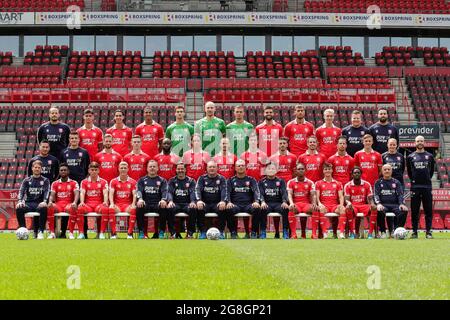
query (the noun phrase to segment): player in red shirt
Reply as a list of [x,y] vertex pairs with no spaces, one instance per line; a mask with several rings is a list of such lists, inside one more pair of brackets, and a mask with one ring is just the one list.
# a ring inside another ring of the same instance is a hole
[[383,166],[382,156],[377,152],[372,149],[373,141],[373,137],[369,134],[365,134],[363,138],[364,149],[356,152],[354,159],[355,159],[355,166],[361,167],[362,173],[362,179],[370,183],[371,186],[373,187],[375,183],[379,178],[381,170],[382,164]]
[[266,106],[264,109],[264,116],[265,120],[255,128],[257,134],[259,138],[259,146],[260,150],[267,154],[268,158],[269,157],[278,152],[278,139],[282,136],[283,132],[283,128],[280,124],[276,123],[273,119],[273,108],[270,106]]
[[[359,167],[355,167],[352,171],[352,175],[353,179],[344,186],[344,192],[346,208],[346,214],[350,233],[349,238],[354,239],[356,232],[354,231],[359,229],[359,225],[362,221],[364,226],[364,219],[356,218],[356,213],[363,213],[365,218],[370,214],[369,234],[373,234],[377,220],[377,214],[376,205],[374,204],[373,197],[372,187],[368,182],[361,179],[362,171]],[[340,237],[343,238],[343,234],[344,230],[342,228]],[[357,228],[355,229],[355,217],[357,222]]]
[[162,142],[162,152],[154,157],[154,160],[158,162],[159,169],[157,174],[162,177],[168,181],[176,175],[176,166],[180,159],[177,155],[171,152],[172,143],[169,138],[164,138]]
[[277,163],[278,170],[277,177],[284,179],[286,183],[294,177],[294,172],[296,167],[297,157],[291,153],[287,150],[288,146],[288,139],[285,137],[281,137],[279,140],[279,151],[275,154],[270,157],[270,162]]
[[307,141],[308,141],[308,150],[303,154],[298,157],[298,162],[305,164],[305,174],[306,178],[310,179],[311,181],[316,182],[322,179],[323,175],[323,165],[326,160],[325,156],[317,151],[317,138],[314,136],[310,136]]
[[99,163],[100,167],[99,176],[104,179],[109,183],[113,179],[118,176],[119,172],[118,171],[119,164],[122,160],[122,156],[118,153],[113,150],[112,147],[113,137],[109,134],[105,134],[103,142],[104,149],[98,153],[94,156],[93,161]]
[[[104,234],[108,220],[110,211],[108,207],[108,185],[107,181],[99,177],[99,164],[95,162],[91,162],[89,166],[89,177],[81,181],[80,192],[80,203],[78,207],[78,225],[83,226],[80,233],[79,238],[83,239],[86,230],[84,230],[84,216],[86,213],[95,212],[101,214],[102,218],[99,238],[104,240]],[[111,238],[115,237],[116,228],[115,223],[111,225],[112,236]],[[73,239],[73,234],[69,233],[69,238]]]
[[313,124],[305,120],[305,107],[299,104],[295,106],[295,111],[296,119],[288,123],[284,128],[284,133],[283,135],[289,139],[289,151],[298,157],[307,151],[307,139],[309,136],[314,135],[315,131]]
[[130,214],[127,239],[133,239],[133,231],[136,221],[136,188],[137,182],[128,176],[128,163],[122,161],[119,166],[119,177],[113,179],[110,183],[109,189],[110,213],[112,212],[109,219],[115,225],[116,223],[115,214],[121,212],[125,212]]
[[212,160],[217,163],[218,173],[225,177],[225,179],[229,179],[235,175],[235,163],[237,160],[237,158],[232,151],[230,147],[230,143],[228,138],[221,138],[221,147],[222,151],[218,154],[214,156]]
[[132,137],[132,151],[126,155],[122,160],[128,163],[129,167],[128,175],[133,179],[137,181],[142,177],[146,175],[148,162],[151,160],[150,156],[143,152],[141,148],[142,144],[142,140],[140,136],[136,135]]
[[116,110],[114,114],[114,118],[115,124],[111,127],[106,130],[106,134],[112,134],[113,138],[112,148],[117,152],[123,157],[130,152],[130,144],[133,134],[132,129],[126,126],[123,121],[125,116],[121,110]]
[[[290,205],[289,210],[291,211],[288,213],[290,230],[291,234],[291,239],[297,239],[296,230],[296,219],[295,214],[302,213],[312,214],[312,239],[317,239],[317,231],[319,224],[319,212],[316,202],[315,183],[305,177],[305,166],[301,163],[296,164],[296,177],[287,183],[288,196]],[[306,226],[307,218],[300,218],[301,224],[301,237],[306,239]]]
[[325,123],[316,130],[316,136],[318,140],[320,153],[321,152],[327,159],[336,153],[337,149],[337,140],[342,134],[342,130],[333,124],[334,116],[334,109],[326,109],[324,112],[324,117]]
[[210,156],[207,152],[202,150],[202,144],[200,134],[194,133],[191,138],[191,145],[192,149],[188,150],[183,155],[182,160],[185,165],[187,170],[186,175],[197,181],[200,176],[206,173],[206,164],[211,160]]
[[[79,198],[79,186],[77,182],[69,178],[69,168],[67,164],[61,164],[59,167],[59,173],[60,179],[53,182],[51,186],[51,190],[48,208],[48,222],[50,234],[47,238],[50,239],[55,239],[55,231],[54,216],[55,212],[66,212],[70,214],[69,225],[69,230],[73,235],[74,225],[77,220],[77,205]],[[79,228],[82,228],[79,223]]]
[[83,118],[84,120],[84,124],[81,128],[77,129],[77,133],[79,134],[80,140],[79,146],[87,150],[89,154],[90,160],[93,161],[96,154],[102,149],[103,133],[101,129],[97,127],[93,124],[94,120],[94,114],[92,109],[85,109]]
[[328,162],[333,165],[333,173],[332,175],[334,179],[340,182],[343,186],[350,181],[351,177],[351,173],[353,169],[354,165],[354,160],[346,151],[347,145],[347,141],[346,137],[341,136],[338,140],[338,152],[334,155],[329,158]]
[[258,138],[255,132],[249,135],[249,149],[245,152],[241,154],[240,159],[244,160],[246,164],[246,174],[251,177],[255,178],[258,182],[264,174],[265,167],[269,163],[269,159],[265,153],[258,149]]
[[160,148],[160,144],[164,136],[164,130],[161,125],[155,122],[152,118],[152,107],[145,107],[144,112],[144,122],[138,125],[135,130],[135,134],[141,136],[142,140],[142,149],[145,153],[149,155],[152,160],[159,152]]
[[333,169],[331,164],[325,163],[323,166],[324,179],[316,182],[315,186],[317,194],[317,202],[320,212],[320,224],[322,229],[323,237],[327,238],[327,219],[323,214],[330,213],[336,213],[339,215],[339,219],[332,219],[333,234],[335,239],[337,236],[337,232],[338,224],[338,220],[340,225],[345,224],[345,213],[343,192],[343,188],[341,183],[333,179],[332,176]]

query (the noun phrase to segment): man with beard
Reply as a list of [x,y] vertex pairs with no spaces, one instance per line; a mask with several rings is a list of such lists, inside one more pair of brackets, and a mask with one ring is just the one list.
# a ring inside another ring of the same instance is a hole
[[347,138],[343,136],[338,139],[338,152],[334,155],[329,158],[328,162],[333,165],[333,173],[332,175],[334,179],[340,182],[343,186],[350,181],[351,177],[351,173],[353,169],[354,165],[354,159],[346,152],[347,148]]
[[354,110],[351,116],[351,120],[352,124],[346,127],[342,131],[342,135],[346,137],[347,141],[347,153],[352,157],[354,157],[355,153],[363,148],[362,138],[364,135],[369,133],[369,129],[362,125],[362,113],[358,110]]
[[39,160],[42,164],[42,168],[41,175],[49,179],[50,183],[54,182],[58,176],[59,160],[55,157],[49,154],[50,148],[50,143],[46,140],[42,140],[39,144],[39,154],[31,159],[28,165],[28,176],[32,176],[32,167],[34,162]]
[[264,121],[255,128],[257,134],[259,138],[259,149],[263,152],[269,157],[278,152],[278,148],[279,138],[282,137],[283,132],[283,128],[280,124],[276,123],[273,119],[273,107],[269,106],[264,106]]
[[374,140],[373,147],[374,150],[381,154],[385,153],[388,149],[387,145],[389,138],[393,138],[397,140],[397,144],[399,141],[399,137],[397,128],[388,122],[388,112],[386,108],[381,108],[378,112],[378,117],[379,121],[371,126],[369,129],[369,133],[373,136]]
[[162,152],[155,156],[154,160],[158,162],[159,169],[157,174],[162,177],[168,181],[176,175],[176,166],[180,159],[177,155],[171,152],[172,145],[172,141],[168,138],[164,138],[162,142]]
[[99,174],[100,178],[105,179],[109,184],[112,179],[116,178],[119,174],[119,165],[122,160],[122,156],[118,153],[112,149],[113,138],[111,134],[107,134],[104,136],[103,143],[104,149],[100,152],[95,155],[94,161],[98,163],[100,167]]
[[212,157],[221,150],[219,144],[221,139],[226,132],[226,127],[225,123],[222,119],[215,117],[216,108],[214,103],[210,101],[205,103],[205,110],[206,116],[196,122],[194,128],[194,132],[199,134],[201,138],[202,142],[202,149],[208,153]]
[[295,105],[295,112],[296,118],[287,124],[284,128],[284,136],[288,138],[290,143],[289,147],[289,151],[297,157],[306,152],[307,148],[307,140],[309,136],[314,135],[315,131],[313,124],[305,120],[305,108],[302,104]]
[[322,167],[326,160],[324,154],[317,152],[317,138],[314,136],[310,136],[307,141],[308,144],[308,148],[306,152],[298,157],[298,162],[304,164],[305,168],[305,176],[309,179],[315,183],[320,180],[323,176],[323,171]]
[[114,125],[106,130],[106,134],[111,134],[113,138],[112,146],[113,150],[120,154],[123,157],[130,152],[130,144],[133,134],[132,129],[126,126],[124,122],[124,113],[120,110],[116,110],[114,114]]

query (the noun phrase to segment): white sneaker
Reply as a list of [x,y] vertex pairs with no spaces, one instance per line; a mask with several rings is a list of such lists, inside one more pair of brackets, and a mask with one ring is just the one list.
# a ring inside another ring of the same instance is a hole
[[70,240],[74,240],[75,238],[73,234],[74,233],[69,233],[69,238]]
[[382,232],[380,236],[381,239],[386,239],[386,232]]
[[328,234],[329,233],[325,232],[323,234],[323,239],[327,239],[328,238]]
[[77,239],[85,239],[85,237],[83,233],[81,233],[79,234]]
[[114,235],[109,238],[111,239],[117,239],[117,237],[118,236]]
[[132,235],[128,235],[127,238],[128,239],[133,239],[133,236]]
[[38,234],[37,239],[40,240],[44,239],[44,236],[42,232],[40,231]]
[[339,239],[345,239],[345,234],[343,233],[339,233]]
[[56,237],[54,233],[50,233],[47,238],[48,239],[55,239]]
[[99,239],[104,240],[105,238],[105,237],[104,233],[100,233],[99,235]]

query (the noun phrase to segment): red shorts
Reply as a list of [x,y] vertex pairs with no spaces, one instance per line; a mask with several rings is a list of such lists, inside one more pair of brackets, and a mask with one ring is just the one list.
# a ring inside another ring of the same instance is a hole
[[365,217],[369,215],[371,210],[371,205],[369,204],[354,204],[352,205],[353,209],[354,216],[355,215],[358,213],[363,213]]
[[325,212],[328,213],[336,213],[336,211],[339,206],[340,205],[329,205],[323,204],[325,207],[327,211]]
[[[53,213],[60,213],[65,212],[69,213],[72,211],[71,208],[71,203],[63,202],[55,203],[53,205],[54,210]],[[76,211],[75,212],[76,214]]]
[[295,204],[296,210],[297,208],[298,213],[305,213],[312,212],[311,206],[313,206],[309,203],[299,202],[296,202]]
[[[105,211],[107,214],[107,207],[102,204],[104,203],[100,203],[96,202],[98,203],[84,203],[86,204],[78,209],[82,209],[79,211],[84,211],[83,215],[90,212],[105,213],[101,211]],[[106,208],[106,212],[105,210]]]
[[119,212],[128,212],[129,214],[129,211],[127,209],[131,206],[131,202],[130,204],[126,203],[120,204],[122,203],[116,203],[115,205],[119,210]]

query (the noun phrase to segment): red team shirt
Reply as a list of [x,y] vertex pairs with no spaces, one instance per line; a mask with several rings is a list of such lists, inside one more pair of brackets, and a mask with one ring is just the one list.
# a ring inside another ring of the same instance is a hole
[[146,125],[145,122],[137,126],[135,130],[135,134],[141,136],[142,140],[142,150],[147,154],[153,159],[159,152],[159,141],[164,138],[164,130],[161,125],[153,121],[152,125]]
[[334,180],[340,181],[343,186],[351,180],[351,173],[354,167],[354,160],[351,156],[347,154],[344,156],[339,156],[337,152],[335,155],[331,156],[328,160],[329,163],[333,165],[333,171],[332,175]]
[[206,166],[207,162],[211,159],[209,154],[204,151],[198,153],[194,153],[193,150],[187,150],[183,155],[182,161],[186,166],[187,172],[185,174],[195,180],[197,180],[202,175],[206,173]]
[[339,196],[338,192],[342,190],[343,188],[341,183],[333,179],[329,183],[323,179],[316,182],[315,186],[316,190],[320,193],[319,199],[321,203],[329,208],[332,208],[339,204]]
[[146,175],[147,175],[147,167],[148,163],[151,159],[147,154],[141,151],[139,154],[129,153],[123,158],[123,161],[127,162],[129,166],[129,170],[128,173],[129,177],[137,181],[142,177]]
[[122,156],[116,152],[108,153],[102,151],[98,153],[94,156],[94,161],[100,164],[99,172],[99,176],[103,179],[105,179],[108,183],[119,175],[119,170],[118,172],[119,165],[122,160]]
[[326,159],[323,154],[316,151],[314,154],[306,153],[303,154],[298,157],[298,162],[304,164],[305,168],[305,177],[315,182],[321,180],[323,175],[323,165]]
[[282,155],[276,154],[271,157],[270,156],[270,161],[275,163],[278,165],[278,169],[277,176],[281,179],[285,180],[286,183],[293,178],[294,172],[294,170],[296,166],[297,161],[297,157],[293,154],[289,152],[285,155]]
[[286,125],[284,129],[284,134],[289,140],[289,151],[298,157],[307,151],[307,138],[312,135],[314,135],[314,126],[310,122],[306,121],[301,124],[297,123],[297,120],[293,120]]
[[80,190],[86,190],[85,197],[85,204],[94,208],[98,205],[103,203],[104,199],[103,194],[103,190],[108,189],[108,184],[106,180],[99,177],[96,182],[92,182],[91,176],[81,181],[81,186]]
[[227,180],[235,175],[235,163],[237,160],[237,156],[231,153],[226,156],[224,156],[221,154],[216,155],[213,159],[217,164],[218,169],[218,173],[225,177]]
[[350,197],[350,201],[352,205],[356,205],[367,204],[367,197],[372,195],[373,194],[371,185],[366,181],[362,180],[361,181],[361,185],[355,185],[353,180],[352,180],[345,185],[344,190],[344,195]]
[[240,159],[244,160],[246,164],[246,174],[249,176],[255,178],[258,182],[264,174],[264,170],[269,160],[266,154],[259,150],[255,153],[247,151],[240,155]]
[[278,152],[279,138],[282,137],[283,131],[283,127],[279,124],[274,121],[273,125],[269,126],[264,122],[258,125],[255,129],[259,139],[259,149],[267,154],[268,158],[269,157]]
[[162,177],[168,181],[170,179],[176,175],[176,165],[180,160],[180,159],[177,155],[173,154],[166,155],[162,153],[160,153],[154,157],[154,160],[157,161],[159,166],[158,175]]
[[99,143],[102,143],[103,139],[103,133],[101,129],[95,126],[94,125],[92,129],[88,129],[84,126],[76,130],[79,135],[80,139],[79,146],[87,150],[89,154],[91,162],[94,158],[98,151],[98,147]]
[[110,134],[113,136],[113,141],[112,146],[113,150],[117,152],[123,157],[129,153],[130,149],[131,141],[133,133],[131,128],[125,126],[121,129],[117,129],[115,125],[112,127],[107,129],[105,133]]
[[337,152],[337,146],[338,138],[342,135],[342,130],[334,125],[329,128],[324,124],[318,128],[317,128],[316,132],[316,136],[318,140],[320,151],[325,157],[327,159],[333,155]]
[[355,161],[355,166],[359,166],[361,168],[362,172],[361,178],[370,183],[372,187],[379,178],[379,169],[383,164],[381,155],[377,152],[373,150],[369,153],[367,153],[363,150],[357,151],[354,157]]
[[287,184],[287,189],[292,191],[293,195],[293,199],[294,203],[299,203],[310,204],[311,202],[311,192],[315,192],[315,186],[314,182],[306,178],[305,177],[304,181],[299,181],[298,178],[294,178],[296,179],[291,179]]
[[51,187],[51,191],[55,192],[55,203],[62,208],[69,204],[73,203],[75,198],[74,191],[79,191],[79,186],[77,182],[69,178],[67,182],[64,182],[60,179],[52,183]]
[[119,176],[110,182],[110,189],[114,191],[114,204],[119,205],[131,205],[133,201],[133,192],[136,188],[136,184],[137,184],[135,180],[129,177],[127,179],[125,182],[120,181]]

